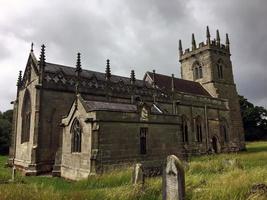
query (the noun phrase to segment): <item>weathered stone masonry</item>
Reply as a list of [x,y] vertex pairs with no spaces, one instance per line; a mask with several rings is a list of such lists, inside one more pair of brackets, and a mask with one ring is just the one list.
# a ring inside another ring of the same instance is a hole
[[174,154],[178,156],[211,152],[226,152],[244,149],[244,137],[236,87],[234,83],[228,35],[225,45],[221,44],[218,32],[216,39],[211,41],[209,31],[207,29],[207,41],[196,47],[194,35],[192,41],[192,49],[183,51],[181,42],[179,42],[179,50],[182,79],[153,72],[147,72],[142,80],[136,79],[133,69],[129,78],[118,76],[112,74],[109,60],[107,61],[105,73],[96,72],[82,69],[80,54],[78,54],[76,68],[46,62],[44,45],[38,62],[32,49],[29,56],[23,76],[19,75],[17,96],[14,102],[14,117],[12,143],[10,150],[10,160],[27,175],[33,175],[48,172],[71,179],[82,179],[91,174],[100,173],[109,169],[138,162],[155,166],[161,166],[167,155]]

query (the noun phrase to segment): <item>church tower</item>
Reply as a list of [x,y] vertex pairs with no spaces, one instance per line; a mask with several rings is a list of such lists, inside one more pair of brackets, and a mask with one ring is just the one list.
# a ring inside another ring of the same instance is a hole
[[197,47],[195,39],[194,34],[192,34],[192,45],[191,49],[186,49],[183,52],[181,39],[179,42],[179,60],[181,64],[181,78],[187,80],[195,81],[200,83],[211,95],[212,97],[226,99],[228,100],[231,119],[231,122],[228,122],[231,127],[231,141],[238,145],[240,149],[245,149],[244,137],[244,133],[242,120],[240,110],[239,100],[238,95],[234,81],[232,65],[230,57],[230,44],[228,34],[226,34],[226,39],[225,44],[221,43],[219,31],[216,31],[216,39],[211,40],[209,29],[207,26],[206,35],[206,42],[201,42]]

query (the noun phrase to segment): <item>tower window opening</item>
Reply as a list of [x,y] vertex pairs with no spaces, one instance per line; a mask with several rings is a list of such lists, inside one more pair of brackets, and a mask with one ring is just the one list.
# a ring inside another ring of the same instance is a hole
[[197,79],[203,78],[203,70],[201,65],[197,64],[196,64],[193,69],[194,77],[195,81]]
[[221,60],[219,60],[217,64],[217,70],[218,78],[221,79],[223,78],[223,65]]

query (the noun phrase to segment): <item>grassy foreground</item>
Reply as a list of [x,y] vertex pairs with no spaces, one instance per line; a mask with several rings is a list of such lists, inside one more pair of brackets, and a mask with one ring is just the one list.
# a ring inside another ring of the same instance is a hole
[[[263,184],[267,185],[267,142],[256,142],[247,144],[248,151],[235,154],[223,154],[211,156],[194,157],[190,159],[189,166],[186,170],[186,198],[196,200],[263,200],[267,199],[267,191],[263,189],[255,187],[256,184]],[[146,179],[145,187],[143,190],[138,186],[131,185],[131,169],[127,169],[114,172],[100,176],[91,177],[87,180],[75,182],[70,182],[60,178],[40,177],[25,177],[18,175],[16,183],[9,183],[5,182],[11,177],[11,169],[3,167],[8,157],[0,156],[0,200],[30,200],[34,199],[43,200],[53,200],[57,199],[76,200],[86,199],[109,200],[161,200],[161,178],[152,178]]]

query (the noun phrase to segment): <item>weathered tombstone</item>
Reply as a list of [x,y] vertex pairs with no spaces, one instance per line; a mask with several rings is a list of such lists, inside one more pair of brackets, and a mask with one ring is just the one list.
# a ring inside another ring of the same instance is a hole
[[166,167],[163,171],[163,200],[185,200],[185,178],[184,169],[181,161],[174,155],[171,155],[167,157],[167,162]]
[[144,174],[144,170],[142,164],[138,163],[136,164],[135,164],[132,176],[132,183],[135,184],[140,184],[144,185],[145,179]]

